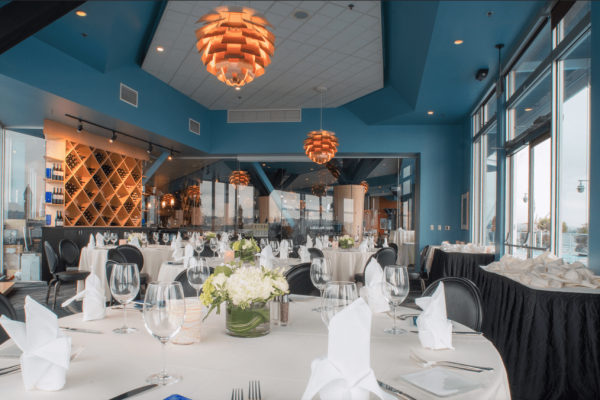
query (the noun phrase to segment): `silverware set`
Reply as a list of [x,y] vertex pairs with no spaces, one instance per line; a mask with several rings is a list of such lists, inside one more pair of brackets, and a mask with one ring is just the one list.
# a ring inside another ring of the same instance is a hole
[[[22,365],[19,364],[8,367],[7,367],[0,369],[0,376],[9,375],[16,373],[21,371],[21,366]],[[70,361],[74,361],[78,356],[83,351],[85,347],[84,346],[80,346],[70,357]]]
[[[260,385],[260,381],[250,381],[248,390],[249,396],[247,400],[262,400],[261,393]],[[243,389],[232,389],[232,395],[231,400],[245,400],[243,393]]]
[[447,368],[457,369],[462,370],[479,373],[484,372],[491,372],[495,370],[492,368],[475,366],[448,361],[427,361],[423,359],[410,350],[410,359],[416,363],[419,366],[423,368],[432,368],[437,366]]

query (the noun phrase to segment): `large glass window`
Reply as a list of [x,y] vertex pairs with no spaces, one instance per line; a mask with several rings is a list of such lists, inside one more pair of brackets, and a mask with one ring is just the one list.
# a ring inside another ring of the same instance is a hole
[[[509,227],[509,243],[516,245],[527,245],[529,232],[529,149],[524,149],[514,154],[510,159],[510,169],[511,173],[510,180],[510,194],[511,198],[510,205],[510,211],[507,215],[507,227]],[[519,247],[507,248],[507,252],[521,258],[527,258],[527,250]]]
[[559,24],[557,28],[557,34],[559,42],[567,36],[572,30],[586,15],[591,9],[591,1],[576,1]]
[[539,82],[524,95],[509,111],[509,135],[508,139],[510,140],[524,133],[528,133],[536,130],[537,128],[551,120],[552,104],[551,100],[552,94],[552,85],[551,74],[549,71],[541,78]]
[[530,167],[532,171],[533,182],[531,184],[530,211],[533,216],[533,237],[531,243],[534,248],[532,253],[533,257],[537,256],[543,252],[541,249],[549,249],[550,245],[551,215],[550,216],[551,194],[551,138],[547,138],[531,145],[531,158]]
[[483,188],[482,193],[483,207],[481,216],[482,224],[482,230],[484,235],[481,241],[482,245],[490,245],[495,244],[496,222],[496,191],[497,143],[497,124],[494,124],[484,136],[483,174],[482,177]]

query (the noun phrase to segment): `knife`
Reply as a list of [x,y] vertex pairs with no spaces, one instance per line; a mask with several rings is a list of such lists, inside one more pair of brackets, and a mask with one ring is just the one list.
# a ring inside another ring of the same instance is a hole
[[102,332],[97,330],[81,329],[77,328],[61,327],[60,329],[64,331],[78,332],[85,333],[102,334]]
[[150,385],[142,386],[142,387],[132,390],[117,396],[110,399],[108,400],[123,400],[137,395],[146,391],[154,388],[158,386],[158,384],[152,384]]
[[403,397],[408,400],[416,400],[415,398],[390,386],[378,380],[377,381],[379,386],[385,390],[386,390],[393,393]]
[[[452,333],[453,335],[472,336],[481,336],[484,334],[481,332],[467,332],[453,331]],[[420,332],[412,330],[409,332],[418,334]]]

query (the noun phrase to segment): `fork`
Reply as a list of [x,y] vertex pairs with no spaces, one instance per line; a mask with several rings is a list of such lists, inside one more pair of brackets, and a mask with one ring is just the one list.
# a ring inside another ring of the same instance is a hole
[[243,389],[233,389],[232,393],[232,397],[231,400],[244,400],[243,395]]
[[[0,369],[0,376],[8,375],[22,371],[21,370],[21,366],[22,365],[19,364]],[[70,356],[70,361],[74,361],[81,353],[85,348],[85,346],[81,346]]]
[[410,349],[411,359],[418,364],[423,364],[422,368],[428,368],[436,366],[445,366],[453,368],[458,368],[463,369],[472,370],[476,372],[483,372],[481,371],[491,372],[495,369],[484,367],[474,366],[470,365],[447,361],[426,361],[420,357]]
[[249,396],[248,400],[261,400],[260,381],[250,381],[249,384]]

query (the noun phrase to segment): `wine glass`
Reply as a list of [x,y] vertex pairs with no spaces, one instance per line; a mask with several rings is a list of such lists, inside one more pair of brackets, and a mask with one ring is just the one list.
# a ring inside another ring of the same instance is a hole
[[358,297],[356,285],[354,282],[342,281],[334,281],[327,283],[322,296],[322,306],[321,313],[322,319],[328,329],[332,318],[357,299]]
[[145,247],[148,240],[147,234],[144,231],[140,236],[140,240],[143,246]]
[[109,231],[105,231],[103,235],[104,240],[105,244],[104,242],[105,247],[107,245],[109,240],[110,240],[110,235]]
[[405,300],[409,293],[410,288],[407,267],[399,265],[389,265],[384,268],[382,291],[384,296],[394,308],[394,320],[393,327],[384,330],[384,332],[395,335],[405,333],[406,331],[397,327],[396,322],[396,307],[400,305]]
[[165,242],[165,246],[167,246],[167,244],[169,241],[169,234],[164,232],[162,237],[164,244]]
[[154,244],[160,243],[159,242],[159,233],[157,232],[153,232],[153,236]]
[[260,241],[260,245],[261,251],[269,245],[269,241],[268,238],[261,238]]
[[166,343],[176,335],[180,330],[184,322],[185,314],[185,303],[183,289],[181,283],[177,282],[153,282],[148,285],[145,297],[143,312],[144,322],[146,327],[150,334],[161,342],[163,352],[163,369],[157,374],[152,375],[145,380],[151,384],[169,385],[178,382],[183,378],[180,375],[170,374],[166,371]]
[[202,252],[204,249],[204,241],[202,237],[197,237],[194,243],[193,242],[194,249],[198,254],[198,259],[200,259],[200,256]]
[[279,242],[275,240],[274,240],[270,242],[270,245],[272,249],[274,256],[277,256],[279,253],[280,248],[279,247]]
[[131,234],[128,232],[124,232],[124,239],[127,241],[129,241],[129,238]]
[[187,278],[190,285],[196,289],[197,293],[197,297],[199,297],[199,292],[202,288],[203,285],[210,275],[211,274],[207,259],[203,257],[200,257],[196,260],[190,260],[190,264],[187,269]]
[[111,233],[110,238],[110,239],[113,244],[113,247],[118,239],[118,234],[116,233]]
[[124,326],[112,331],[118,334],[127,334],[137,332],[137,328],[128,327],[126,315],[127,303],[131,302],[137,295],[140,289],[140,281],[138,268],[136,264],[123,263],[121,264],[114,264],[113,267],[110,279],[110,289],[113,297],[123,305],[124,311]]
[[[310,272],[311,281],[316,288],[320,290],[321,298],[326,285],[326,284],[333,279],[333,272],[331,264],[329,259],[321,257],[317,257],[312,260]],[[311,311],[317,312],[321,312],[321,307],[316,308]]]
[[209,246],[212,252],[214,257],[214,254],[217,250],[219,248],[219,244],[217,239],[215,237],[210,239]]
[[288,259],[293,250],[293,246],[294,248],[293,241],[294,240],[288,239],[286,240],[287,246],[287,251]]

